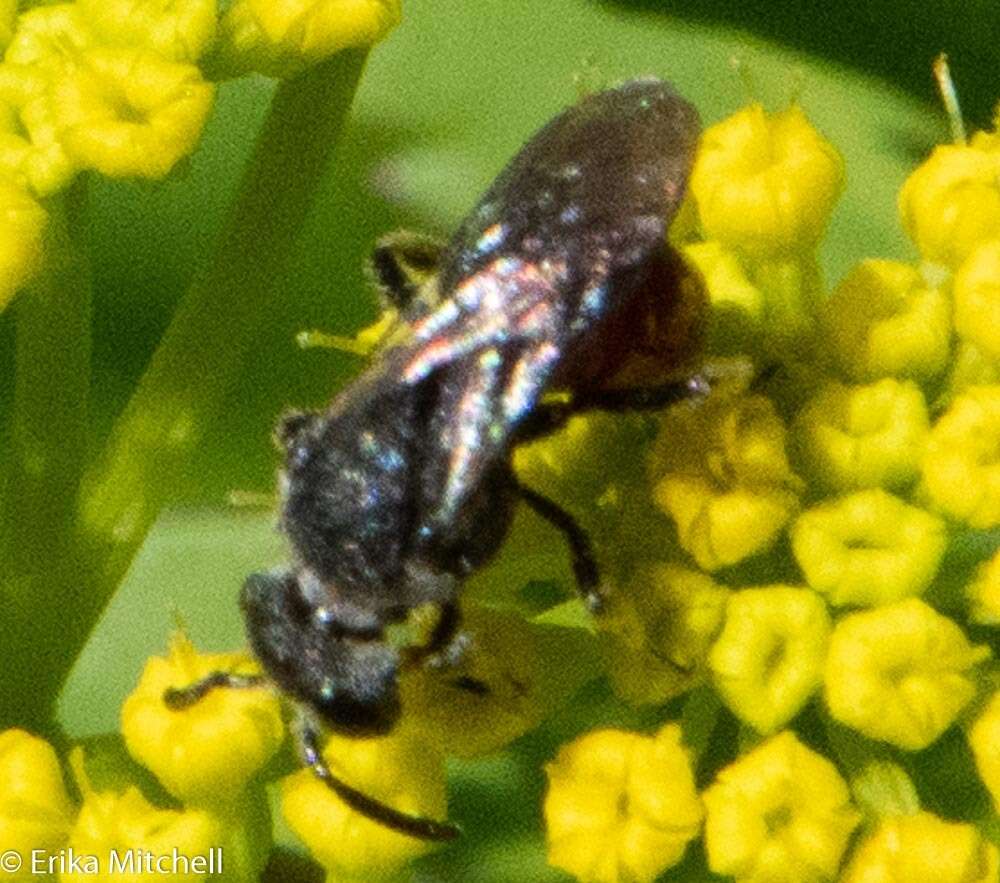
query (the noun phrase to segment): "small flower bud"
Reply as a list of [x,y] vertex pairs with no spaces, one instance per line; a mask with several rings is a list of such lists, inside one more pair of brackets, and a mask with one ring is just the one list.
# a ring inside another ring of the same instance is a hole
[[614,596],[608,612],[600,619],[602,643],[608,673],[615,693],[633,705],[660,704],[686,691],[704,679],[709,649],[722,624],[729,592],[702,573],[670,564],[651,564],[640,567],[621,591]]
[[757,396],[702,405],[697,409],[675,408],[666,415],[649,465],[656,504],[676,522],[679,541],[703,569],[712,570],[736,563],[771,546],[797,508],[800,481],[790,469],[785,452],[785,429],[770,400]]
[[969,388],[954,400],[949,408],[935,423],[928,438],[923,459],[923,484],[932,502],[950,515],[980,529],[993,527],[1000,524],[1000,384]]
[[[19,729],[0,730],[0,855],[12,850],[20,856],[29,856],[33,850],[52,853],[64,845],[72,822],[73,809],[67,794],[59,761],[52,747],[44,740]],[[3,874],[2,879],[10,882],[33,879],[26,862],[20,876]]]
[[38,197],[50,196],[63,188],[69,183],[76,171],[59,142],[51,114],[51,105],[46,90],[46,76],[33,67],[8,65],[0,68],[0,172]]
[[74,63],[78,53],[93,43],[93,38],[75,2],[47,6],[41,6],[24,12],[17,18],[16,29],[4,55],[4,63],[30,67],[40,71],[58,74],[69,64]]
[[960,336],[979,347],[987,356],[995,360],[1000,358],[1000,239],[993,239],[980,244],[961,265],[954,278],[953,291],[956,331]]
[[734,339],[743,345],[743,352],[757,345],[764,321],[765,307],[763,292],[751,281],[737,253],[727,249],[718,241],[692,242],[683,246],[684,257],[696,268],[703,278],[711,306],[709,337],[713,344],[720,339],[724,345]]
[[31,280],[42,266],[44,255],[44,237],[48,219],[47,213],[35,199],[22,188],[0,176],[0,312],[4,309],[13,296]]
[[991,794],[996,811],[1000,814],[1000,691],[996,691],[968,730],[968,742],[973,754],[980,777]]
[[981,625],[994,626],[1000,625],[1000,552],[997,552],[991,559],[980,566],[975,577],[966,589],[965,596],[969,603],[971,621]]
[[847,616],[836,624],[830,643],[825,678],[826,701],[833,717],[872,739],[882,740],[908,750],[921,750],[936,740],[953,722],[976,692],[970,670],[991,655],[988,647],[971,645],[958,626],[923,602],[913,597],[887,606]]
[[928,159],[911,174],[899,193],[899,209],[903,225],[925,259],[956,269],[978,244],[987,239],[1000,236],[1000,150],[988,150],[983,142],[969,145],[941,145],[936,148]]
[[706,821],[705,839],[709,866],[715,873],[733,876],[742,883],[811,883],[834,879],[850,835],[861,819],[851,803],[847,786],[832,763],[803,745],[790,730],[778,734],[719,772],[714,783],[705,791]]
[[947,394],[952,397],[963,393],[971,386],[986,386],[1000,384],[1000,360],[992,358],[978,346],[966,340],[958,340],[947,383]]
[[841,371],[850,379],[861,382],[892,376],[924,380],[937,376],[946,365],[949,353],[951,331],[949,302],[942,291],[927,284],[916,269],[905,263],[878,259],[867,259],[858,264],[835,288],[824,306],[824,322],[831,350]]
[[682,858],[689,842],[699,834],[703,812],[694,783],[690,757],[681,743],[680,727],[668,723],[654,737],[612,729],[593,731],[562,747],[554,761],[545,766],[549,784],[544,805],[550,865],[565,870],[584,883],[618,883],[625,880],[649,883]]
[[869,489],[821,504],[800,515],[790,531],[793,551],[810,587],[826,595],[832,605],[879,605],[924,592],[935,576],[947,543],[944,522],[928,512],[909,505],[881,489]]
[[711,649],[709,661],[715,684],[723,700],[736,716],[764,735],[776,731],[794,717],[821,683],[830,631],[830,620],[824,601],[812,591],[785,586],[771,586],[734,592],[728,602],[723,631]]
[[152,3],[147,0],[77,0],[77,6],[98,39],[104,44],[147,48],[172,61],[185,62],[196,62],[214,38],[216,27],[216,0],[158,0]]
[[170,688],[184,688],[213,672],[254,673],[258,666],[244,654],[198,654],[188,639],[180,634],[173,636],[167,656],[149,658],[135,689],[126,699],[122,708],[122,731],[129,754],[153,772],[169,792],[187,802],[207,804],[229,801],[244,788],[251,777],[268,761],[283,741],[284,733],[279,702],[267,689],[214,689],[188,707],[174,710],[165,705],[164,694]]
[[798,450],[812,477],[823,486],[835,492],[882,486],[893,489],[903,488],[913,482],[919,474],[923,445],[929,430],[929,417],[923,393],[913,382],[888,378],[866,386],[847,386],[834,382],[825,384],[800,411],[795,423],[794,432]]
[[843,163],[838,153],[811,125],[800,108],[794,105],[777,114],[767,114],[759,104],[753,104],[704,131],[690,182],[706,238],[720,240],[724,245],[758,256],[801,252],[814,248],[822,236],[830,214],[843,186]]
[[553,707],[568,698],[589,671],[581,655],[579,671],[560,664],[559,654],[571,653],[564,640],[584,636],[575,634],[578,630],[534,625],[516,614],[474,605],[464,605],[462,634],[468,641],[458,662],[445,668],[417,668],[405,673],[401,679],[402,704],[410,724],[445,755],[473,757],[498,751],[504,746],[538,724]]
[[[60,880],[112,883],[121,877],[121,870],[112,865],[108,858],[112,852],[123,855],[132,850],[150,854],[154,860],[163,859],[169,862],[174,854],[190,857],[211,855],[209,850],[222,844],[225,833],[224,826],[219,818],[203,810],[189,809],[179,810],[161,809],[151,804],[134,785],[122,791],[96,791],[91,788],[84,771],[82,753],[77,747],[69,756],[84,800],[66,847],[79,855],[100,857],[93,869],[82,863],[60,874]],[[128,879],[141,883],[162,879],[194,882],[200,875],[158,873],[155,863],[149,872],[140,869]]]
[[401,0],[281,0],[235,0],[221,21],[218,53],[220,66],[229,75],[254,71],[278,77],[288,77],[344,49],[368,47],[382,40],[401,20]]
[[841,883],[995,883],[998,879],[998,853],[996,847],[986,841],[973,825],[946,821],[928,812],[920,812],[913,815],[902,815],[883,818],[876,831],[859,845],[846,872],[841,878]]
[[[288,825],[309,849],[311,854],[330,874],[330,879],[352,878],[375,880],[397,873],[401,867],[433,848],[428,842],[393,830],[355,811],[309,769],[303,769],[282,780],[281,788],[281,808]],[[387,737],[360,740],[334,735],[327,741],[323,755],[332,772],[352,787],[380,802],[408,814],[440,819],[446,815],[445,775],[442,756],[428,744],[402,731]]]
[[87,50],[79,62],[53,83],[51,101],[53,121],[68,157],[82,168],[93,168],[111,177],[161,178],[195,149],[212,104],[214,89],[193,65],[171,62],[147,50],[102,48]]

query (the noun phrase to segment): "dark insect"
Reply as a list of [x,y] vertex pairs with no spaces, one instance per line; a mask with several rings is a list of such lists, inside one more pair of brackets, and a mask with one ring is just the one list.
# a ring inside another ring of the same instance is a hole
[[[646,77],[588,97],[551,120],[514,157],[445,247],[426,237],[389,237],[375,249],[372,268],[402,319],[370,367],[336,397],[325,412],[291,414],[276,431],[284,455],[281,525],[294,553],[290,569],[249,576],[240,598],[250,644],[270,680],[304,709],[299,733],[304,759],[349,805],[395,829],[427,839],[449,839],[457,831],[450,825],[397,812],[347,786],[328,770],[318,750],[318,726],[359,736],[387,733],[400,713],[396,676],[401,666],[448,657],[460,629],[457,594],[464,580],[494,556],[508,532],[514,508],[521,500],[565,533],[580,590],[593,611],[602,608],[598,572],[588,538],[566,510],[518,482],[510,465],[513,446],[552,432],[579,410],[659,407],[704,390],[700,377],[677,379],[677,369],[696,344],[699,310],[685,301],[682,264],[666,244],[666,228],[682,200],[699,130],[696,112],[665,83]],[[428,603],[441,612],[427,645],[399,650],[386,640],[385,629]],[[166,696],[173,707],[188,705],[216,685],[251,686],[263,680],[219,674]],[[566,393],[558,403],[542,397],[554,390]],[[476,693],[481,685],[456,683]]]

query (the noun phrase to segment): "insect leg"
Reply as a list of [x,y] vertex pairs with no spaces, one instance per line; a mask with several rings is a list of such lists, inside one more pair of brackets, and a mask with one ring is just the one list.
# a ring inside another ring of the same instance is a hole
[[421,287],[437,270],[445,244],[434,237],[408,231],[398,231],[379,238],[372,253],[370,261],[370,274],[378,286],[387,306],[400,310],[406,309],[416,298]]
[[553,501],[539,493],[518,483],[518,491],[523,500],[538,514],[563,533],[570,548],[571,562],[578,588],[588,608],[594,613],[600,613],[604,605],[604,600],[599,585],[599,571],[590,539],[571,514]]
[[460,830],[454,825],[424,817],[407,814],[393,808],[361,792],[344,782],[330,770],[321,754],[318,730],[314,723],[304,712],[300,712],[296,722],[295,735],[303,763],[343,801],[358,813],[395,831],[428,841],[450,841],[460,836]]
[[217,688],[245,689],[263,686],[267,681],[263,675],[255,674],[240,674],[222,671],[214,671],[202,678],[184,687],[172,687],[166,690],[163,695],[164,702],[171,710],[179,710],[191,707],[198,702],[210,691]]

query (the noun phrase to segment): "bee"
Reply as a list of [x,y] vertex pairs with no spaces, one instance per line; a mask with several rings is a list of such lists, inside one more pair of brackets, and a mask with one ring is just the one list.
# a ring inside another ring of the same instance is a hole
[[[699,132],[696,110],[659,79],[643,78],[586,97],[551,120],[517,152],[446,245],[425,237],[388,237],[374,251],[372,269],[401,318],[374,360],[324,411],[289,413],[275,432],[283,457],[280,524],[293,553],[290,567],[248,577],[240,600],[251,648],[269,680],[302,709],[298,735],[303,760],[353,808],[395,829],[424,839],[449,840],[457,831],[448,823],[403,814],[355,790],[330,772],[318,749],[320,728],[362,737],[388,733],[401,714],[396,679],[401,666],[449,657],[460,637],[459,591],[464,581],[497,553],[509,530],[515,507],[523,501],[565,534],[579,590],[592,611],[604,602],[591,542],[567,510],[517,481],[510,462],[514,447],[554,431],[581,410],[659,407],[706,390],[700,376],[676,377],[683,355],[697,342],[698,312],[683,297],[684,266],[666,243],[666,229],[682,202]],[[426,604],[440,611],[427,645],[402,651],[386,640],[386,628]],[[166,695],[173,708],[191,704],[215,686],[258,686],[262,678],[219,674]],[[662,372],[650,381],[649,363]]]

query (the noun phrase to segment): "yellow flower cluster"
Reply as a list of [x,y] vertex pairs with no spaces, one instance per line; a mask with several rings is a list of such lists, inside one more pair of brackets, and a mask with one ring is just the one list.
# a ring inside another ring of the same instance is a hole
[[15,0],[0,1],[0,310],[37,273],[44,256],[48,202],[83,172],[97,172],[112,177],[159,179],[170,173],[195,150],[212,107],[215,88],[209,79],[257,70],[285,77],[346,48],[369,46],[383,38],[400,19],[399,0],[238,0],[222,12],[215,0],[90,0],[40,5],[19,13]]
[[[998,881],[997,849],[985,836],[996,825],[979,818],[945,819],[920,809],[922,779],[903,770],[920,768],[922,753],[958,723],[967,729],[967,750],[981,778],[966,787],[987,791],[1000,807],[1000,711],[989,648],[970,639],[968,626],[1000,623],[1000,557],[992,530],[1000,523],[1000,138],[991,134],[938,150],[909,178],[900,195],[900,213],[924,260],[864,259],[826,294],[815,254],[843,180],[842,160],[796,107],[771,115],[755,104],[705,131],[690,184],[693,208],[670,238],[702,278],[710,300],[708,361],[739,351],[756,358],[762,378],[741,390],[719,388],[705,403],[682,404],[661,415],[642,479],[618,488],[620,497],[646,499],[675,529],[656,552],[639,539],[614,558],[615,589],[600,625],[611,685],[624,701],[641,705],[661,704],[692,689],[683,719],[705,704],[707,687],[743,725],[745,750],[732,762],[715,760],[714,780],[702,794],[708,868],[741,881]],[[550,768],[549,861],[586,880],[649,880],[640,856],[624,857],[621,829],[606,820],[632,806],[624,784],[595,789],[592,781],[622,782],[605,732],[582,736]],[[566,845],[571,836],[586,838],[590,853],[620,857],[571,864]],[[550,795],[567,793],[573,769],[580,789],[575,816]],[[535,471],[546,455],[543,444],[521,468]],[[561,451],[561,470],[574,471],[557,437],[546,444]],[[640,736],[621,732],[618,752]],[[662,862],[681,860],[676,850],[660,851]],[[713,753],[694,733],[698,752]]]

